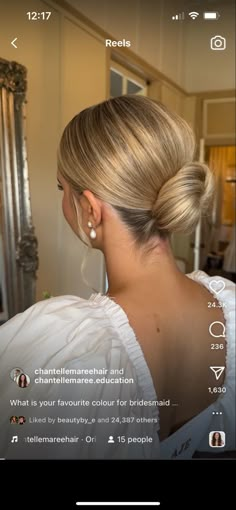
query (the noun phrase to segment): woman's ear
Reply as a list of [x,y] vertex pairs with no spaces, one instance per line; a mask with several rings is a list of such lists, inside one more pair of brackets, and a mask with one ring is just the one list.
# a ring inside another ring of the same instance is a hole
[[102,216],[102,205],[101,200],[96,197],[91,191],[87,190],[85,190],[82,195],[80,199],[80,204],[82,209],[82,213],[84,217],[86,222],[91,221],[92,222],[94,226],[98,226],[100,224]]

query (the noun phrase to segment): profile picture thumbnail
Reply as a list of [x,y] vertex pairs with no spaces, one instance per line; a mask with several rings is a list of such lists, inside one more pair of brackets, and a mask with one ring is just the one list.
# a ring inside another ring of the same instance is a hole
[[23,416],[19,416],[18,419],[18,423],[19,425],[23,425],[26,421],[26,418]]
[[18,417],[14,415],[10,417],[10,423],[13,424],[23,425],[26,421],[26,418],[24,416],[20,416]]
[[30,378],[27,374],[23,373],[22,373],[17,377],[16,382],[16,384],[21,388],[25,388],[29,386],[30,382]]
[[18,422],[18,417],[14,415],[10,417],[10,423],[13,424],[17,424]]
[[224,447],[225,445],[225,432],[221,431],[211,431],[209,435],[209,445],[212,447]]
[[23,374],[23,370],[21,368],[17,367],[15,368],[13,368],[10,373],[10,376],[13,381],[16,382],[18,377],[19,377],[22,372]]

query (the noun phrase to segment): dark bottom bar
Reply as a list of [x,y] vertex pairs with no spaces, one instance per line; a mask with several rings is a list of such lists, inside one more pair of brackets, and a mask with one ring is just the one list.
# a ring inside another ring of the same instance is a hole
[[[191,461],[70,461],[0,461],[1,476],[2,498],[6,497],[11,503],[12,507],[19,503],[19,495],[25,509],[48,508],[67,510],[79,508],[76,502],[103,501],[112,502],[117,501],[160,502],[159,510],[181,508],[181,509],[204,508],[209,502],[209,508],[220,509],[229,507],[231,491],[226,490],[228,477],[227,471],[234,468],[233,460],[197,460]],[[7,480],[14,489],[10,495]],[[25,488],[29,486],[29,491]]]

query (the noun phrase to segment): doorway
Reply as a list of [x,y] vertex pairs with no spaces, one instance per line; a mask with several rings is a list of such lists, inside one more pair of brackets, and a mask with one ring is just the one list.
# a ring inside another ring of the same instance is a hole
[[206,161],[213,172],[215,176],[216,186],[212,216],[212,227],[209,242],[208,254],[204,270],[210,274],[219,274],[235,281],[236,268],[235,265],[235,193],[236,171],[235,167],[236,151],[235,146],[208,146],[206,149]]

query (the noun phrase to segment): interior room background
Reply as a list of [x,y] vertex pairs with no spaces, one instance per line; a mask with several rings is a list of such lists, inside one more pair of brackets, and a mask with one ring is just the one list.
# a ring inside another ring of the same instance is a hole
[[[11,13],[11,2],[5,3],[0,38],[0,57],[10,61],[16,61],[25,66],[27,70],[26,137],[33,223],[38,241],[39,268],[37,272],[36,301],[41,300],[46,289],[51,295],[72,294],[88,298],[94,288],[103,293],[107,285],[103,255],[96,249],[88,256],[85,274],[91,286],[86,286],[81,277],[81,264],[85,247],[73,233],[64,218],[61,207],[62,195],[57,189],[56,175],[57,169],[56,158],[57,148],[63,129],[70,119],[82,109],[116,95],[127,93],[144,94],[155,100],[159,100],[186,119],[193,126],[198,143],[204,138],[204,156],[216,174],[218,185],[218,198],[209,232],[202,227],[200,264],[202,269],[211,255],[219,260],[230,242],[234,221],[234,211],[233,207],[235,170],[234,81],[234,40],[234,19],[232,3],[225,7],[225,15],[222,21],[227,39],[228,49],[219,67],[219,52],[214,52],[205,47],[204,36],[200,37],[197,22],[173,22],[174,5],[164,0],[86,0],[50,1],[34,0],[34,11],[52,11],[50,23],[29,22],[22,14],[22,2],[14,2],[14,13]],[[194,236],[175,235],[172,241],[175,256],[182,270],[188,272],[193,270],[194,258]],[[131,41],[131,48],[105,48],[105,38]],[[201,28],[210,39],[212,28],[207,23]],[[25,12],[32,11],[32,2],[24,0]],[[18,38],[18,50],[9,43],[14,37]]]

